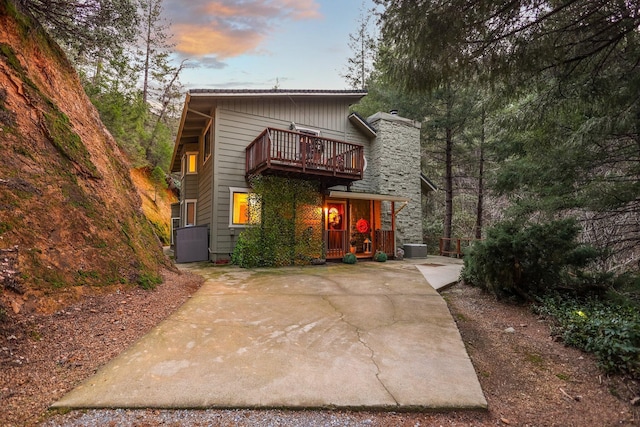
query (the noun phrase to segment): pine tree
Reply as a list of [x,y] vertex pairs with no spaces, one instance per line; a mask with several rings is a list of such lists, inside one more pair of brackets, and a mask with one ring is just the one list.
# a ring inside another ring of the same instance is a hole
[[132,41],[136,34],[137,18],[135,0],[15,0],[21,11],[34,19],[47,30],[50,35],[69,50],[78,56],[93,55],[99,52],[109,50],[118,50],[126,43]]
[[343,76],[351,88],[363,90],[367,88],[367,82],[372,72],[377,48],[377,42],[376,37],[372,34],[371,23],[371,19],[373,15],[373,10],[366,10],[363,3],[361,9],[360,16],[358,20],[356,33],[349,34],[349,41],[348,45],[352,53],[352,57],[348,58],[348,62],[346,72]]
[[512,202],[511,215],[535,221],[569,215],[580,216],[584,238],[618,255],[618,261],[633,265],[640,257],[640,229],[637,219],[640,214],[640,145],[638,89],[640,85],[640,17],[637,2],[614,2],[603,0],[554,2],[533,0],[504,2],[466,0],[444,1],[375,0],[386,8],[382,16],[382,36],[389,48],[383,52],[387,79],[396,80],[407,90],[430,90],[452,82],[459,84],[491,83],[502,102],[501,137],[487,146],[500,162],[494,188]]
[[162,17],[162,0],[139,0],[141,28],[140,34],[142,50],[138,55],[143,59],[140,67],[142,71],[142,100],[144,104],[149,105],[149,115],[146,125],[148,136],[142,144],[146,159],[153,166],[161,165],[166,168],[169,162],[165,157],[172,139],[169,130],[169,119],[177,115],[177,100],[181,97],[180,73],[184,67],[185,60],[177,67],[171,64],[170,59],[171,50],[173,46],[169,41],[168,24]]

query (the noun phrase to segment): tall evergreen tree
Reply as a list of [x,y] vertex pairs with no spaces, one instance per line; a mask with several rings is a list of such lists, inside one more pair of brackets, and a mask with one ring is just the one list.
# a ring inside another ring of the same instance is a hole
[[165,169],[168,165],[168,160],[164,159],[169,151],[166,147],[171,144],[171,137],[168,120],[178,114],[176,110],[177,102],[181,94],[181,88],[179,76],[184,66],[184,61],[178,66],[172,65],[170,61],[171,50],[173,46],[170,42],[169,25],[162,17],[162,0],[139,0],[141,21],[140,42],[141,50],[138,55],[143,58],[140,67],[142,71],[142,102],[149,106],[149,115],[146,124],[148,136],[142,144],[146,159],[154,166],[160,165]]
[[373,70],[377,48],[377,41],[376,37],[373,33],[371,22],[373,15],[373,10],[367,10],[362,3],[356,32],[349,34],[349,47],[353,55],[348,58],[347,69],[343,76],[351,88],[356,89],[366,89],[369,78]]
[[589,2],[570,0],[559,2],[526,0],[520,1],[458,0],[453,2],[438,0],[416,2],[405,0],[377,0],[386,7],[382,20],[382,34],[390,46],[386,53],[387,72],[411,90],[430,89],[449,81],[474,81],[481,78],[508,89],[508,96],[503,97],[505,107],[502,115],[503,135],[499,145],[492,144],[492,149],[502,160],[495,187],[511,198],[517,214],[539,219],[543,215],[581,215],[584,235],[594,243],[612,248],[624,258],[637,260],[640,256],[640,228],[636,219],[640,213],[640,137],[638,126],[640,103],[637,96],[640,85],[640,9],[637,2],[595,0]]
[[168,25],[162,17],[162,0],[139,0],[140,16],[141,27],[140,34],[140,40],[141,50],[138,55],[143,58],[141,66],[143,74],[142,83],[142,96],[145,103],[149,101],[149,93],[152,80],[156,80],[172,73],[174,69],[169,63],[169,54],[172,47],[169,41],[170,37],[167,33]]
[[89,55],[106,50],[117,50],[135,37],[137,24],[137,17],[135,0],[14,0],[22,11],[36,20],[59,42],[79,56]]

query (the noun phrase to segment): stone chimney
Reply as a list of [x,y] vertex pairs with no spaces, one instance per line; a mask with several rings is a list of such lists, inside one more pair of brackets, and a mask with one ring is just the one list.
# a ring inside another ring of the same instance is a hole
[[[377,132],[377,138],[372,141],[369,161],[373,163],[372,172],[373,187],[380,193],[405,197],[409,199],[408,205],[400,211],[396,218],[396,243],[399,248],[404,244],[423,244],[422,233],[422,212],[420,175],[421,169],[420,122],[404,118],[398,115],[395,109],[390,113],[380,112],[370,116],[367,120]],[[396,203],[396,211],[402,206]]]

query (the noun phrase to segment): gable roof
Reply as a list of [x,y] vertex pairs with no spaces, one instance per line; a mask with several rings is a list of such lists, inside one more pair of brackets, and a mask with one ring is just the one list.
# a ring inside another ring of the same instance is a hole
[[423,194],[425,194],[430,191],[437,191],[438,189],[436,185],[423,173],[421,171],[420,175],[421,181],[421,186]]
[[304,89],[191,89],[186,95],[175,144],[171,164],[171,172],[180,171],[180,159],[176,156],[183,144],[197,143],[201,132],[211,118],[209,114],[212,104],[218,99],[240,98],[244,99],[255,98],[278,98],[282,97],[289,98],[340,98],[356,102],[366,95],[367,91],[357,90],[326,90]]
[[368,121],[356,112],[352,112],[348,117],[351,123],[358,129],[366,136],[370,139],[377,137],[377,132]]

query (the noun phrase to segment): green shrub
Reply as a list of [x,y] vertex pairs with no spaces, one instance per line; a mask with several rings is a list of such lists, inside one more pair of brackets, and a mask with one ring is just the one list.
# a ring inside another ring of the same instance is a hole
[[252,268],[265,266],[266,261],[260,248],[259,230],[255,228],[250,228],[245,230],[240,234],[231,257],[231,263],[244,268]]
[[606,371],[629,374],[637,378],[640,377],[640,312],[634,307],[600,299],[595,297],[585,298],[568,297],[555,293],[541,298],[539,304],[534,306],[534,310],[540,314],[552,317],[556,323],[552,329],[552,334],[559,337],[568,345],[573,346],[594,354],[597,358],[600,366]]
[[579,244],[576,240],[580,229],[574,219],[566,219],[540,224],[524,225],[514,221],[505,221],[487,230],[487,238],[469,247],[465,253],[462,277],[466,283],[483,288],[499,297],[515,297],[526,300],[531,300],[536,296],[545,294],[548,290],[560,288],[583,289],[596,286],[605,277],[591,275],[581,270],[598,256],[598,252],[593,248]]
[[388,258],[386,253],[381,251],[376,251],[376,252],[373,257],[374,261],[381,262],[386,262]]
[[349,252],[345,254],[343,258],[343,263],[350,264],[354,264],[357,262],[357,258],[355,254],[350,252]]

